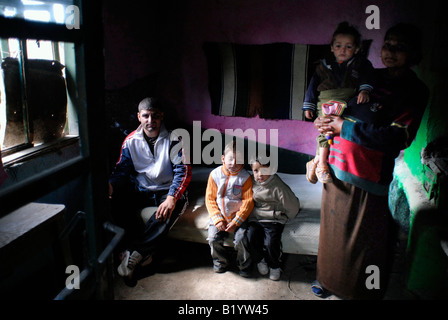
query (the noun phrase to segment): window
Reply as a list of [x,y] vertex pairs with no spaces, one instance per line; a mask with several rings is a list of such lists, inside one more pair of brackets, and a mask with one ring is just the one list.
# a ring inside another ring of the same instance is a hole
[[[74,137],[78,136],[78,124],[76,112],[67,89],[67,73],[75,72],[75,62],[74,43],[67,42],[36,39],[0,38],[1,57],[0,88],[0,143],[3,161],[11,159],[10,155],[21,150],[32,148],[63,138]],[[65,23],[65,9],[70,3],[64,0],[60,0],[63,4],[46,1],[37,1],[23,0],[12,6],[10,1],[0,1],[0,12],[5,17],[22,18],[26,20],[58,24]]]
[[[55,189],[56,185],[63,185],[70,176],[79,176],[81,171],[85,169],[90,153],[90,146],[88,142],[85,71],[85,47],[94,48],[92,40],[87,41],[81,28],[70,25],[75,16],[77,21],[81,21],[80,11],[81,2],[77,0],[7,1],[0,0],[0,146],[1,150],[0,187],[1,212],[6,213],[14,209]],[[27,196],[22,196],[28,187]],[[11,199],[20,199],[20,201],[8,201]],[[66,180],[54,180],[62,177]]]
[[[64,267],[70,263],[79,266],[88,277],[87,282],[99,284],[76,291],[75,296],[104,298],[103,289],[110,286],[96,276],[103,273],[108,268],[97,255],[103,248],[103,223],[108,217],[107,189],[101,187],[108,178],[107,155],[107,144],[101,136],[108,129],[103,117],[106,112],[103,101],[104,89],[103,53],[100,44],[102,39],[101,1],[61,0],[54,1],[63,5],[73,4],[75,14],[66,13],[69,17],[74,15],[79,24],[75,23],[74,27],[53,21],[55,15],[53,1],[43,0],[36,1],[24,0],[0,0],[0,42],[8,63],[17,68],[19,103],[22,110],[27,106],[32,114],[33,95],[45,89],[44,81],[51,80],[56,84],[45,99],[61,94],[67,101],[65,105],[66,113],[63,135],[71,132],[71,106],[75,112],[75,128],[79,127],[79,135],[73,138],[61,137],[54,141],[35,144],[33,135],[29,148],[12,153],[8,158],[22,154],[28,154],[5,165],[7,177],[3,183],[0,169],[0,217],[8,216],[21,221],[25,220],[35,225],[43,222],[41,212],[32,210],[25,217],[17,216],[14,211],[31,202],[64,205],[63,217],[68,223],[80,211],[85,225],[66,230],[75,230],[67,235],[56,232],[56,237],[66,235],[71,242],[62,250],[70,255],[62,259],[57,254],[49,255],[46,249],[51,247],[50,242],[41,249],[32,244],[23,259],[15,262],[20,272],[14,274],[14,268],[8,271],[1,285],[6,284],[5,292],[20,293],[29,289],[34,294],[53,297],[65,287]],[[45,281],[21,281],[23,270],[29,279],[40,279],[42,266],[51,272],[53,277],[45,277]],[[33,91],[32,76],[46,79],[35,83],[43,89]],[[49,12],[36,15],[25,13],[30,9]],[[39,238],[46,239],[49,231],[46,225]],[[13,223],[7,226],[13,231],[24,231]],[[11,245],[11,250],[19,249],[15,246],[22,240],[17,238]],[[40,104],[36,110],[49,109],[46,102]],[[5,5],[11,13],[11,17],[5,16]],[[52,124],[45,123],[44,127],[55,128]],[[42,290],[41,284],[48,284],[48,288]],[[28,119],[26,123],[30,126],[35,125]],[[37,15],[45,20],[36,21]],[[40,266],[35,266],[36,256]],[[33,228],[32,233],[38,232],[37,228]]]
[[[77,135],[76,117],[73,112],[68,113],[67,108],[68,104],[65,66],[66,62],[65,55],[67,50],[73,49],[73,45],[69,43],[61,43],[44,40],[35,40],[31,39],[23,40],[10,38],[1,40],[0,46],[2,54],[2,72],[0,76],[1,87],[0,122],[1,129],[0,138],[2,145],[2,151],[7,154],[20,149],[39,145],[46,142],[50,142],[67,135]],[[69,116],[72,121],[66,121]]]

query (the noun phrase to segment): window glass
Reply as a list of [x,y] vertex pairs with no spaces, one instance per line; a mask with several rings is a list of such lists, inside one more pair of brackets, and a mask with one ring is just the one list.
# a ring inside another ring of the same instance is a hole
[[53,47],[53,43],[51,41],[39,40],[28,40],[26,41],[27,51],[27,58],[30,59],[34,59],[55,60],[59,60],[58,57],[54,57]]
[[[74,4],[74,1],[70,0],[28,0],[14,1],[0,0],[0,14],[9,18],[22,18],[26,20],[33,21],[46,22],[60,24],[65,24],[68,14],[70,14],[70,6]],[[66,9],[69,13],[67,14]]]
[[0,139],[2,151],[21,146],[26,147],[31,147],[56,140],[67,135],[77,135],[77,116],[68,94],[66,78],[68,72],[74,74],[76,69],[74,59],[74,44],[30,39],[21,41],[17,39],[1,39],[0,44],[2,56],[0,79]]

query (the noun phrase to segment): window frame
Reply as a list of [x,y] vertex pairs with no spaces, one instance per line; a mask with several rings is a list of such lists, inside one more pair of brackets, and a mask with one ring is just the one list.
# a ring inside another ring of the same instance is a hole
[[[87,108],[78,105],[77,110],[79,122],[79,137],[80,153],[79,155],[52,168],[44,170],[38,174],[33,175],[13,185],[2,188],[0,186],[0,203],[2,203],[0,210],[0,217],[26,204],[39,198],[63,185],[69,181],[81,175],[89,175],[90,169],[90,140],[88,134],[88,112]],[[0,38],[7,39],[9,38],[49,40],[55,42],[62,42],[73,43],[75,47],[76,73],[77,79],[74,80],[78,87],[79,102],[81,105],[81,100],[86,100],[86,85],[85,81],[86,77],[85,58],[86,42],[90,42],[89,47],[94,46],[91,42],[86,40],[83,28],[77,29],[69,29],[64,25],[48,22],[41,22],[26,20],[19,18],[6,18],[0,15]],[[21,160],[26,162],[26,157]]]
[[[17,40],[19,45],[20,56],[18,59],[19,68],[21,69],[20,82],[22,94],[23,116],[23,132],[24,142],[4,148],[3,145],[1,149],[1,156],[4,161],[4,166],[9,166],[11,161],[5,161],[4,158],[24,150],[35,148],[40,145],[44,144],[48,146],[55,143],[57,144],[58,140],[62,139],[66,136],[69,137],[78,136],[78,130],[70,129],[70,123],[74,120],[73,117],[78,118],[68,111],[70,101],[69,100],[66,72],[62,72],[66,86],[67,97],[66,116],[66,120],[64,128],[64,136],[49,142],[35,141],[31,141],[31,133],[29,129],[31,125],[29,122],[33,120],[29,118],[29,107],[26,101],[27,101],[26,92],[28,92],[29,84],[25,80],[24,75],[29,61],[35,60],[32,58],[28,58],[28,50],[27,41],[32,40],[33,41],[37,39],[17,39],[11,37],[3,40],[8,41],[11,39]],[[62,42],[50,40],[43,40],[46,41],[50,41],[52,47],[53,55],[57,53],[57,57],[53,56],[54,59],[48,61],[57,61],[62,64],[59,45],[62,43],[65,44],[71,44]],[[65,64],[63,68],[68,68]],[[36,41],[43,41],[40,39]]]

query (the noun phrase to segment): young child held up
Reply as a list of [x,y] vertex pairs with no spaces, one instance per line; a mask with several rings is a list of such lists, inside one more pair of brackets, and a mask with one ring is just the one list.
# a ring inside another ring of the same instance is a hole
[[210,218],[210,223],[207,239],[210,245],[214,271],[218,273],[224,273],[228,268],[230,263],[228,253],[224,245],[224,240],[230,233],[234,233],[234,248],[237,252],[237,263],[239,270],[239,274],[244,277],[250,277],[250,272],[251,260],[245,235],[245,229],[241,228],[254,207],[252,188],[252,180],[250,175],[244,168],[243,158],[244,152],[237,149],[237,143],[234,141],[225,146],[224,153],[221,158],[223,164],[212,171],[209,176],[206,192],[206,206],[208,210]]
[[[319,63],[308,87],[302,109],[306,118],[312,120],[317,115],[322,117],[322,104],[331,101],[336,101],[343,105],[353,97],[358,95],[357,102],[359,104],[369,102],[369,95],[373,88],[373,67],[370,61],[358,54],[361,47],[361,36],[357,29],[346,22],[342,22],[337,27],[333,34],[330,46],[332,56],[328,59],[322,59]],[[315,184],[318,180],[322,183],[331,183],[332,179],[327,162],[329,151],[329,146],[328,137],[321,133],[316,139],[318,144],[315,158],[310,161],[306,164],[306,176],[309,182]]]

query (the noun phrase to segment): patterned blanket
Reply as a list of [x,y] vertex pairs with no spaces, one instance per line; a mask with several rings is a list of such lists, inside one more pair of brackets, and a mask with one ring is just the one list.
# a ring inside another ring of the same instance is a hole
[[275,43],[258,45],[206,42],[203,47],[207,59],[209,75],[209,89],[212,107],[212,113],[216,115],[250,117],[257,115],[261,118],[274,119],[293,119],[302,120],[302,113],[301,109],[308,80],[307,78],[309,46],[305,45],[285,43]]

